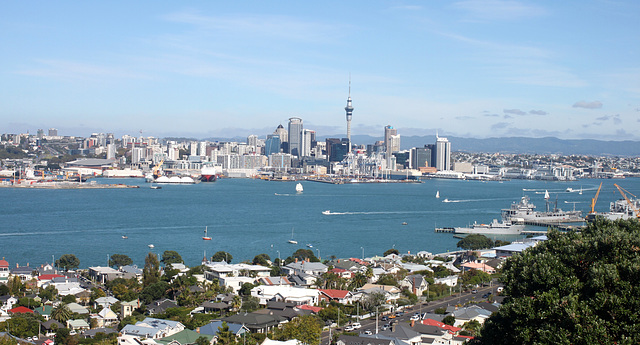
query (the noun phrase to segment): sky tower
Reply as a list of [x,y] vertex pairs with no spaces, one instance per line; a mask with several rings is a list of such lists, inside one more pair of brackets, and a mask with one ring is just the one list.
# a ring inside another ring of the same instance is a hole
[[347,106],[345,107],[347,124],[347,133],[348,145],[349,145],[348,150],[349,154],[351,151],[351,125],[352,113],[354,109],[352,106],[352,101],[350,95],[350,85],[351,83],[349,78],[349,95],[347,101]]

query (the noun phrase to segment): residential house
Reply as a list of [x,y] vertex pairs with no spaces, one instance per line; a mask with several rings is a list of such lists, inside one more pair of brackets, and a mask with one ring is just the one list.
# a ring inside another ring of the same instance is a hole
[[294,283],[290,281],[287,277],[282,277],[279,276],[275,277],[264,277],[259,279],[258,282],[261,285],[294,285]]
[[200,307],[202,307],[204,312],[205,313],[209,314],[210,313],[217,312],[228,311],[231,309],[231,305],[229,303],[223,302],[214,302],[206,301],[201,304]]
[[35,269],[34,268],[29,266],[30,265],[22,266],[16,265],[16,267],[11,269],[10,271],[10,275],[12,276],[16,276],[20,278],[21,282],[25,282],[30,281],[34,278]]
[[119,332],[115,329],[107,327],[99,327],[101,328],[96,328],[84,331],[80,336],[86,339],[91,339],[95,338],[98,333],[101,333],[108,336],[110,334],[118,333]]
[[280,324],[287,321],[285,318],[275,315],[262,314],[252,313],[241,313],[236,315],[228,316],[220,320],[229,323],[242,324],[253,333],[266,333],[272,330]]
[[334,274],[341,278],[348,279],[350,279],[354,276],[354,272],[351,271],[346,269],[338,268],[334,268],[330,270],[329,271],[329,272]]
[[90,313],[88,309],[82,306],[77,303],[70,303],[66,305],[72,313],[76,313],[82,315],[89,315],[89,313]]
[[346,335],[340,335],[337,340],[336,345],[396,345],[393,339],[385,338],[362,337]]
[[454,326],[458,327],[469,321],[474,320],[478,321],[482,325],[490,316],[492,313],[480,307],[475,305],[470,306],[457,309],[450,313],[450,315],[454,316],[456,320]]
[[380,338],[393,339],[396,344],[422,345],[422,341],[421,334],[417,332],[407,325],[401,323],[399,324],[393,324],[390,330],[381,331],[377,334],[371,335],[363,335],[363,337],[372,338]]
[[124,278],[124,272],[119,271],[114,269],[110,267],[103,267],[98,266],[94,267],[89,267],[89,276],[94,280],[98,282],[103,283],[110,281],[117,278]]
[[297,261],[288,264],[282,268],[283,272],[288,275],[295,275],[303,273],[317,277],[328,271],[328,267],[320,262]]
[[140,308],[141,305],[139,300],[137,298],[136,300],[130,301],[122,301],[121,303],[120,318],[123,319],[127,317],[132,315],[134,310]]
[[104,307],[101,311],[96,314],[91,314],[91,319],[95,319],[97,323],[97,327],[109,327],[115,325],[119,323],[118,316],[110,308]]
[[77,319],[75,320],[68,320],[67,322],[67,326],[70,330],[81,331],[90,329],[90,325],[83,319]]
[[14,307],[14,305],[18,303],[18,299],[15,297],[7,295],[2,295],[4,296],[0,296],[0,310],[4,310],[6,312]]
[[332,301],[335,301],[342,304],[348,304],[354,302],[354,294],[347,290],[325,289],[319,289],[318,291],[320,292],[319,299],[321,301],[325,301],[328,303]]
[[0,283],[7,284],[10,274],[9,264],[8,261],[6,261],[4,257],[0,261]]
[[451,287],[455,287],[457,284],[458,280],[458,276],[456,275],[453,275],[449,276],[441,278],[434,278],[434,284],[443,284]]
[[413,274],[415,275],[410,275],[406,276],[403,280],[398,283],[401,288],[406,288],[414,294],[418,296],[422,296],[424,291],[428,290],[428,283],[422,275],[418,274]]
[[368,283],[356,291],[358,301],[366,296],[373,293],[383,293],[385,296],[385,301],[390,302],[394,301],[400,298],[401,294],[401,290],[395,286],[372,284]]
[[175,321],[165,320],[153,318],[146,318],[142,321],[138,322],[134,325],[126,325],[121,331],[121,335],[127,335],[136,336],[140,338],[148,338],[157,339],[169,336],[177,333],[185,329],[185,326],[179,322]]
[[314,285],[316,281],[317,277],[309,274],[303,273],[299,273],[301,274],[290,275],[288,276],[288,280],[294,283],[295,286],[304,287],[310,287]]
[[164,313],[167,309],[171,308],[175,308],[179,306],[174,301],[167,299],[160,299],[162,300],[157,300],[147,305],[146,306],[146,310],[151,314],[160,314]]
[[239,277],[235,277],[223,277],[219,278],[219,282],[220,286],[225,286],[223,287],[231,288],[234,293],[237,293],[245,283],[251,284],[255,284],[256,278],[240,276]]
[[42,305],[42,306],[35,308],[34,312],[42,316],[45,320],[49,320],[50,318],[51,310],[52,312],[53,308],[51,305]]
[[187,345],[196,344],[196,340],[200,337],[206,338],[209,342],[209,344],[214,344],[214,336],[205,334],[201,334],[191,330],[185,329],[175,334],[165,337],[156,340],[157,343],[163,345]]
[[135,265],[126,265],[128,266],[123,266],[118,269],[119,271],[123,273],[123,278],[128,279],[135,278],[139,280],[141,280],[143,276],[143,269],[137,267],[139,266]]
[[496,271],[496,269],[490,266],[483,262],[482,263],[478,262],[468,262],[461,265],[462,268],[465,272],[473,269],[484,272],[490,274],[494,274]]
[[315,304],[318,302],[319,292],[317,289],[311,289],[289,286],[270,286],[263,285],[252,288],[251,295],[260,299],[260,304],[266,305],[268,301],[278,301],[291,302],[297,305],[304,304]]
[[261,278],[270,276],[271,269],[270,268],[258,265],[238,264],[229,264],[223,261],[224,262],[209,262],[204,265],[204,270],[205,278],[210,281],[214,279],[220,280],[222,278],[244,276]]
[[49,320],[41,323],[43,329],[44,329],[46,337],[50,337],[54,335],[58,329],[65,328],[65,325],[64,325],[56,320],[52,319]]
[[104,308],[109,308],[113,305],[120,301],[116,298],[111,296],[107,296],[105,297],[101,297],[97,298],[94,302],[94,307],[95,309]]
[[307,315],[311,313],[310,311],[306,310],[298,309],[295,303],[282,302],[274,301],[268,301],[266,308],[257,310],[253,313],[260,314],[265,314],[278,316],[284,318],[289,321],[296,317],[303,315]]
[[35,312],[27,307],[19,306],[8,310],[8,312],[10,315],[17,314],[29,313],[33,314]]
[[55,278],[67,278],[63,275],[57,274],[42,274],[37,277],[37,286],[38,288],[42,288],[45,284],[47,284],[52,280]]
[[[217,320],[218,321],[213,321],[208,324],[203,326],[196,330],[198,333],[203,334],[209,335],[216,336],[219,330],[223,326],[223,321]],[[251,331],[242,324],[232,323],[227,323],[229,330],[237,337],[238,337],[245,333],[249,333]]]

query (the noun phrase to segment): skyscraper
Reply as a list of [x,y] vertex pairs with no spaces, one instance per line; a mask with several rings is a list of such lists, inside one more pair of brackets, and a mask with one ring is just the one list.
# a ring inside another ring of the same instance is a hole
[[450,170],[450,155],[451,145],[449,141],[445,138],[439,137],[436,133],[436,167],[438,171],[443,171]]
[[390,169],[395,170],[395,167],[392,167],[392,156],[393,152],[397,152],[399,149],[399,137],[397,134],[397,130],[393,127],[388,124],[385,128],[384,139],[385,137],[385,152],[387,163],[387,168]]
[[351,124],[352,114],[354,109],[352,106],[352,101],[350,95],[350,85],[351,83],[349,79],[349,95],[347,101],[347,105],[345,108],[347,124],[347,138],[349,145],[348,152],[351,152]]
[[288,131],[289,141],[289,153],[294,156],[301,156],[302,152],[303,128],[303,123],[301,118],[293,117],[289,119]]

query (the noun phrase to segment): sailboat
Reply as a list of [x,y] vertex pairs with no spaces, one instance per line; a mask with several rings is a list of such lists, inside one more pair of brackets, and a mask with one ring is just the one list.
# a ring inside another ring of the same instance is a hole
[[544,199],[548,200],[549,198],[550,200],[550,194],[549,196],[548,190],[545,190]]
[[212,238],[207,236],[207,228],[208,228],[206,225],[204,232],[204,236],[201,238],[204,240],[211,240]]
[[299,243],[295,240],[294,239],[294,228],[292,228],[292,232],[291,239],[287,242],[293,244],[297,244]]
[[295,188],[297,193],[302,193],[303,191],[303,187],[301,183],[297,183]]
[[440,198],[440,195],[438,190],[436,193],[436,197],[435,195],[436,198]]

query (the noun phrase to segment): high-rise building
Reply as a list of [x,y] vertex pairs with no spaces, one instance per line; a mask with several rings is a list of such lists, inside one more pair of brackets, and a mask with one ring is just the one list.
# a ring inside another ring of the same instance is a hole
[[42,139],[44,136],[44,130],[42,129],[38,129],[37,132],[37,137],[38,139]]
[[55,128],[49,128],[48,131],[48,136],[53,137],[57,137],[58,135],[58,130]]
[[289,142],[288,141],[288,133],[286,129],[280,124],[274,132],[273,134],[278,136],[280,139],[281,143]]
[[107,153],[106,158],[109,159],[115,159],[116,155],[116,146],[114,143],[110,143],[108,144],[107,145]]
[[432,151],[429,146],[425,145],[425,147],[421,148],[412,148],[410,155],[410,168],[414,169],[418,169],[424,167],[432,167]]
[[281,149],[281,141],[278,135],[272,134],[274,135],[268,135],[266,140],[265,143],[265,156],[269,157],[270,155],[275,153],[279,153]]
[[347,100],[347,104],[345,108],[347,125],[347,139],[349,143],[348,153],[349,152],[351,152],[351,124],[352,114],[354,109],[352,106],[352,101],[350,95],[350,88],[351,82],[349,79],[349,95]]
[[442,171],[450,170],[450,155],[451,145],[447,138],[443,138],[436,135],[436,164],[435,166],[437,170]]
[[397,134],[397,130],[393,127],[388,124],[385,128],[384,136],[385,140],[385,152],[387,163],[387,169],[395,170],[395,167],[392,166],[392,153],[399,151],[400,143],[399,137]]
[[303,137],[303,122],[301,118],[293,117],[289,119],[288,131],[289,141],[289,153],[294,156],[300,157],[302,153]]
[[307,157],[311,156],[311,153],[314,146],[315,148],[315,140],[316,132],[312,130],[304,129],[303,130],[303,138],[302,143],[303,143],[301,151],[301,157]]

